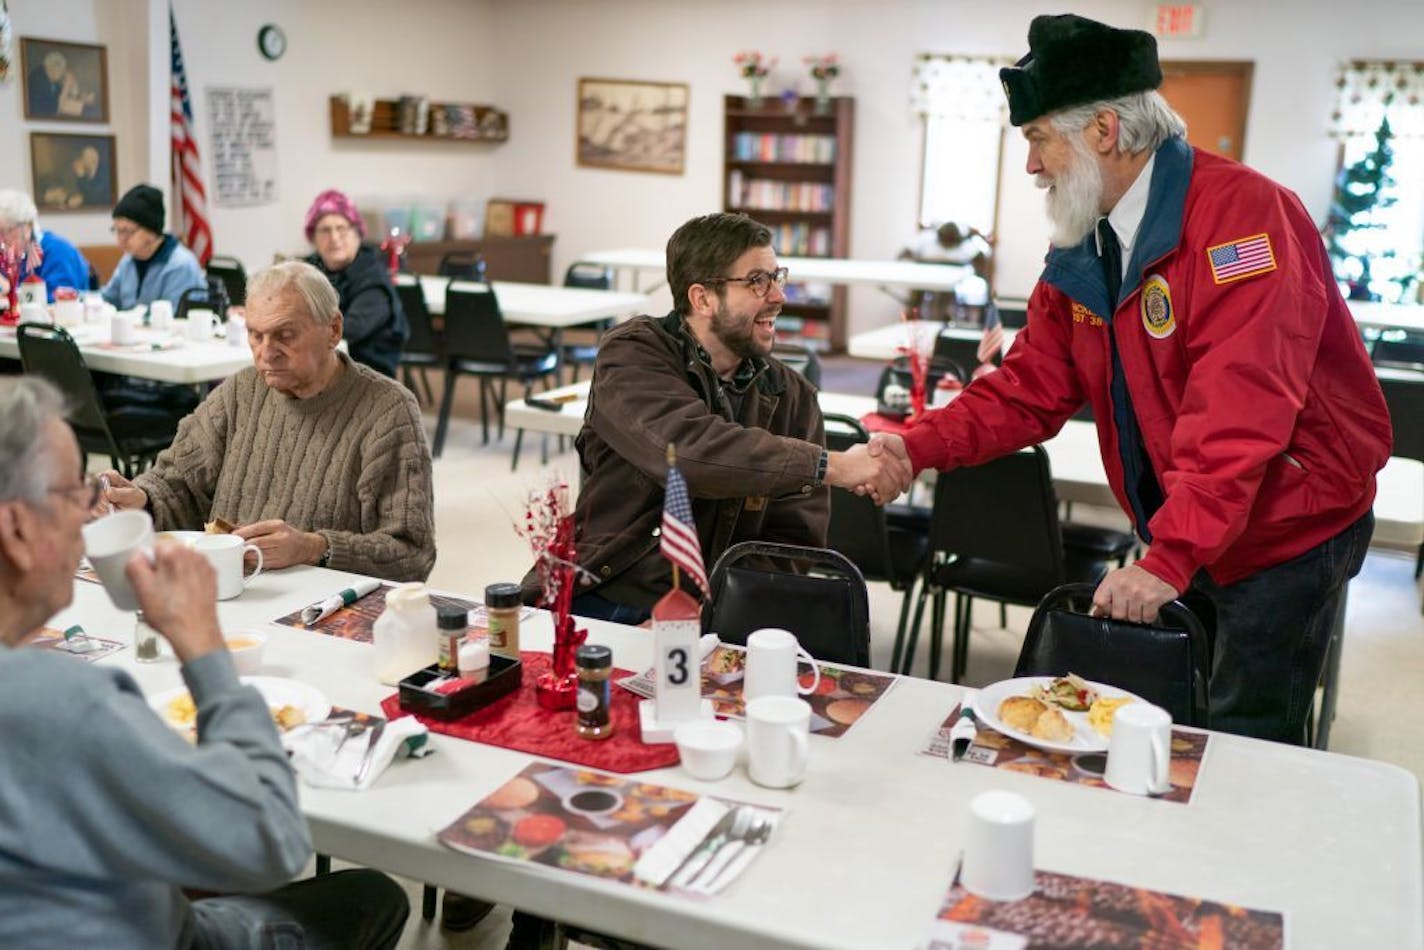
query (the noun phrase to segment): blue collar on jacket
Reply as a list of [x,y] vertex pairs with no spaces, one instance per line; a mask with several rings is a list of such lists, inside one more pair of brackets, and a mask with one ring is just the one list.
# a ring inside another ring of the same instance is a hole
[[[1174,136],[1165,141],[1157,151],[1146,209],[1120,293],[1119,301],[1127,299],[1139,285],[1146,267],[1174,250],[1180,242],[1186,197],[1193,166],[1193,152],[1182,137]],[[1090,232],[1080,244],[1064,248],[1053,248],[1047,256],[1041,279],[1110,321],[1115,308],[1107,299],[1107,291],[1094,233]]]

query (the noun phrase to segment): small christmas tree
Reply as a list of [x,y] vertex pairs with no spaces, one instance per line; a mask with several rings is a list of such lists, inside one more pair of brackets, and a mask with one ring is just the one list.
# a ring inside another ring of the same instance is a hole
[[1389,192],[1396,182],[1388,173],[1393,161],[1393,151],[1389,143],[1393,136],[1386,117],[1375,132],[1375,147],[1357,162],[1342,169],[1338,177],[1326,227],[1327,247],[1337,279],[1347,286],[1349,299],[1365,300],[1378,299],[1378,294],[1371,289],[1373,261],[1395,257],[1385,234],[1371,234],[1386,227],[1376,213],[1392,205],[1396,200]]

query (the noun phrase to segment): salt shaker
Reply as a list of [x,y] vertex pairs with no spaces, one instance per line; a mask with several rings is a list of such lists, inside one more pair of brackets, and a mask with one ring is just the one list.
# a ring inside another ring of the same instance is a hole
[[147,623],[142,610],[135,612],[135,624],[134,641],[135,659],[140,662],[152,662],[157,660],[160,654],[159,643],[159,636],[156,630]]

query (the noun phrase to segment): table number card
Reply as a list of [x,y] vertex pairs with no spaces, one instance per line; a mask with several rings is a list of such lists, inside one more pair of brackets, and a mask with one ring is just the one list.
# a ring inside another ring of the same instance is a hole
[[654,642],[653,699],[640,704],[640,724],[644,743],[664,743],[673,741],[673,732],[680,723],[712,715],[711,704],[701,698],[700,607],[696,601],[680,589],[674,588],[655,605],[651,613]]

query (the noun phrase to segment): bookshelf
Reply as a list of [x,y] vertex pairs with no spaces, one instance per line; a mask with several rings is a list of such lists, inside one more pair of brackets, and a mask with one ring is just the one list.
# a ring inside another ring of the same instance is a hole
[[345,96],[329,96],[330,127],[333,138],[372,139],[407,139],[497,143],[508,141],[509,115],[491,106],[460,103],[427,103],[427,125],[424,132],[402,131],[401,101],[396,99],[376,99],[372,102],[370,128],[364,132],[352,131],[351,104]]
[[[775,249],[780,257],[848,257],[854,101],[851,97],[833,97],[824,112],[818,111],[814,98],[766,99],[755,109],[742,96],[724,97],[724,211],[744,212],[772,229]],[[843,286],[797,282],[793,271],[778,326],[778,341],[805,345],[821,351],[843,352],[846,341],[846,292]]]

